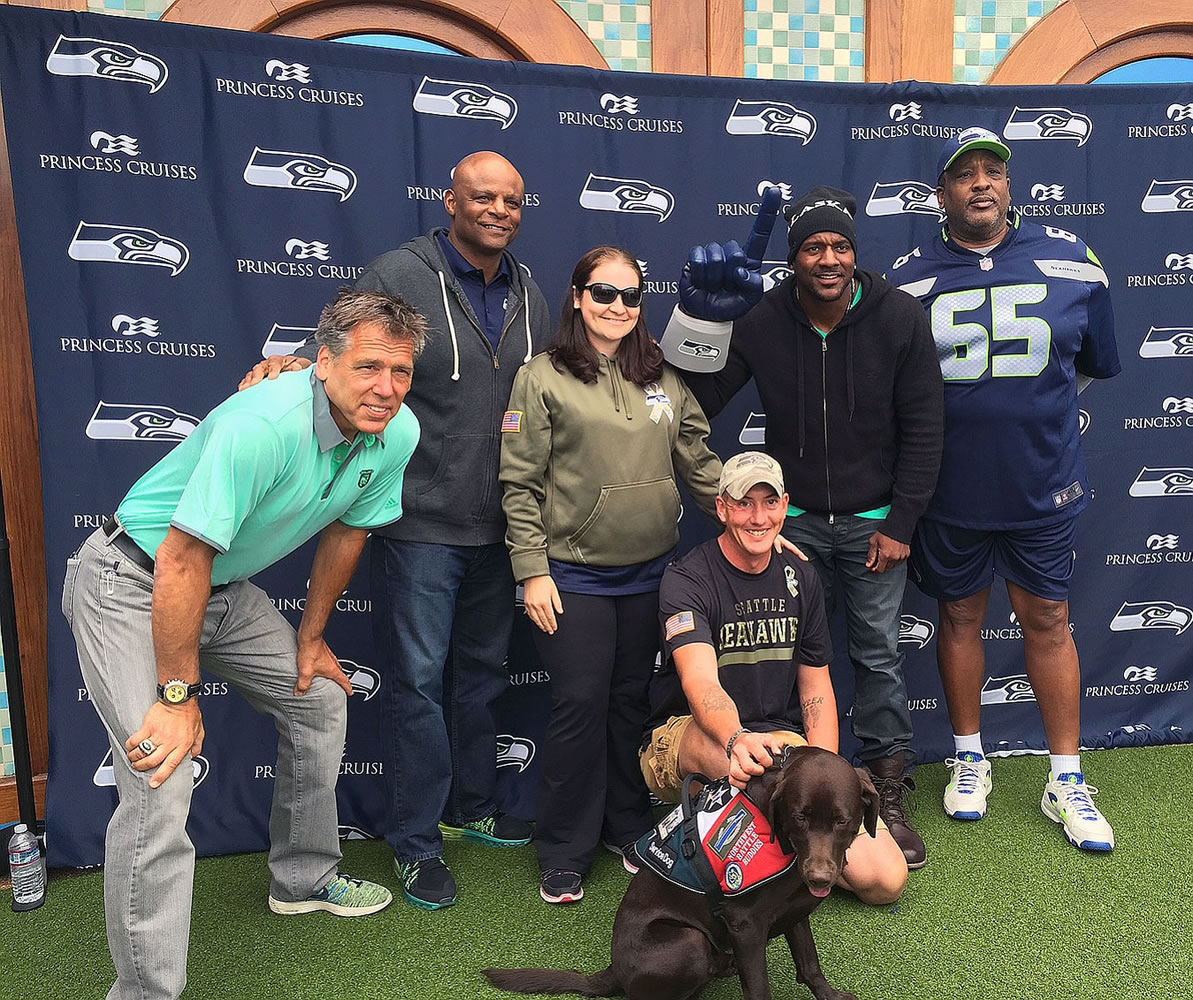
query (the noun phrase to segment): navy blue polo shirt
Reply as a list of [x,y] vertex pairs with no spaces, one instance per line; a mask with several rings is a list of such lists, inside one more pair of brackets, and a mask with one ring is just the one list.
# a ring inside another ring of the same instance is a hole
[[466,260],[452,244],[445,233],[441,232],[436,235],[447,262],[467,298],[495,353],[502,334],[505,312],[505,306],[510,286],[510,274],[507,260],[503,254],[499,269],[492,281],[486,284],[483,271]]

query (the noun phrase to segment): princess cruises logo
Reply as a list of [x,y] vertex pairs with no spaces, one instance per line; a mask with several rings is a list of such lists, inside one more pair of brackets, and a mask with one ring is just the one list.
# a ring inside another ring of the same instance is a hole
[[810,113],[785,102],[765,101],[747,101],[737,100],[724,128],[730,135],[769,135],[797,137],[805,147],[814,138],[817,128],[816,118]]
[[943,220],[944,214],[937,201],[935,188],[923,182],[915,180],[904,180],[896,182],[879,182],[875,184],[866,205],[865,214],[871,217],[886,217],[904,214],[921,214],[930,216],[938,220]]
[[149,88],[150,93],[155,93],[164,86],[168,78],[168,68],[162,59],[125,43],[88,37],[73,37],[59,35],[47,59],[46,70],[53,75],[72,77],[85,77],[141,84]]
[[1173,103],[1168,106],[1166,110],[1166,117],[1170,120],[1176,122],[1193,120],[1193,103],[1183,104]]
[[440,80],[424,76],[414,96],[413,107],[416,112],[429,115],[499,122],[502,130],[507,129],[515,120],[518,110],[517,102],[513,97],[478,83],[460,81]]
[[619,96],[612,93],[603,93],[598,101],[602,109],[611,114],[617,114],[638,115],[638,98],[629,95]]
[[1049,184],[1035,183],[1031,189],[1031,197],[1037,201],[1045,201],[1050,200],[1059,202],[1064,200],[1065,192],[1064,186],[1059,184]]
[[1003,129],[1003,137],[1009,140],[1075,140],[1078,146],[1084,145],[1092,133],[1093,126],[1091,118],[1062,107],[1048,107],[1026,108],[1015,107]]
[[285,251],[286,255],[296,260],[316,259],[322,261],[328,260],[330,256],[330,245],[319,240],[306,241],[296,238],[290,238],[285,245]]
[[96,224],[80,221],[68,247],[68,257],[79,262],[105,262],[163,267],[170,270],[171,275],[177,275],[185,268],[189,260],[189,250],[181,241],[161,234],[149,228],[123,225]]
[[579,204],[587,210],[656,215],[660,223],[666,220],[672,212],[675,202],[674,197],[668,190],[639,179],[615,177],[589,174],[579,197]]
[[264,68],[265,75],[272,79],[282,82],[296,82],[302,84],[307,84],[311,83],[310,66],[299,62],[288,63],[275,58],[267,61]]
[[104,130],[96,130],[89,135],[89,142],[92,148],[103,154],[121,154],[131,157],[139,156],[140,152],[138,140],[134,137],[123,133],[115,135]]
[[357,184],[357,176],[350,168],[313,153],[278,151],[255,147],[242,175],[245,182],[252,186],[332,193],[342,202],[351,196]]
[[912,101],[905,104],[899,103],[895,103],[890,106],[888,110],[888,115],[891,120],[895,122],[902,122],[910,120],[919,121],[922,117],[922,106],[916,102]]

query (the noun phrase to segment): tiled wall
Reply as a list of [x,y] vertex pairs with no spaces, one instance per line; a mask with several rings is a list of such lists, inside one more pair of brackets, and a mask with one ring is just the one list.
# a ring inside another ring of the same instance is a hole
[[860,82],[865,80],[864,55],[864,22],[865,0],[744,0],[745,54],[745,77]]
[[1065,0],[954,0],[954,53],[953,83],[982,83],[988,78],[1010,48],[1029,28]]
[[2,652],[0,650],[0,777],[12,776],[15,772],[13,753],[13,744],[8,700],[7,683]]
[[600,2],[586,2],[582,0],[556,0],[560,7],[584,29],[611,68],[616,70],[649,72],[651,68],[651,35],[650,0],[604,0]]
[[[744,7],[744,55],[745,77],[860,82],[865,81],[865,0],[741,0]],[[960,83],[983,83],[1023,33],[1065,0],[954,0],[953,82]],[[588,35],[612,69],[645,72],[651,71],[651,0],[555,0]],[[89,11],[157,19],[172,0],[88,0]]]

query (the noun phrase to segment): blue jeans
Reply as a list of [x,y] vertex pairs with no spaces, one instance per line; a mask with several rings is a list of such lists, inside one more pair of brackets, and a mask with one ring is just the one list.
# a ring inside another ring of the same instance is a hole
[[[108,733],[119,802],[108,825],[105,844],[104,894],[108,940],[117,978],[107,1000],[175,1000],[185,987],[195,852],[185,829],[193,786],[191,762],[185,760],[156,790],[147,785],[154,771],[134,771],[123,745],[156,700],[157,669],[151,634],[152,574],[130,561],[97,529],[68,561],[62,606],[76,640],[81,672],[90,698]],[[227,680],[259,712],[271,716],[279,735],[270,829],[271,896],[288,902],[302,900],[329,882],[340,861],[335,791],[346,732],[346,695],[332,680],[316,677],[306,695],[293,694],[297,673],[295,632],[261,589],[243,580],[212,594],[205,611],[199,645],[201,667]]]
[[455,826],[495,812],[496,744],[493,706],[509,681],[505,664],[513,618],[514,582],[505,543],[476,546],[456,546],[373,537],[371,566],[377,665],[382,677],[381,733],[388,800],[385,836],[399,862],[408,863],[442,855],[441,819]]
[[904,656],[898,650],[901,609],[907,574],[906,561],[880,575],[866,568],[870,537],[883,522],[849,515],[834,515],[831,524],[827,516],[809,512],[785,519],[784,536],[801,548],[817,570],[823,585],[827,612],[831,618],[836,601],[836,583],[844,594],[849,654],[856,677],[851,729],[861,744],[857,757],[864,763],[910,749],[912,727],[903,668]]

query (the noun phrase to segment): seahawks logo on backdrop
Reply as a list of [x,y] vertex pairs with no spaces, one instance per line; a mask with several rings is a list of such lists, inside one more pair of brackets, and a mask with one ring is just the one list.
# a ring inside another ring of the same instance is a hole
[[358,695],[365,701],[371,700],[380,690],[381,680],[379,672],[372,668],[358,663],[349,659],[339,658],[339,664],[353,687],[354,697]]
[[530,739],[506,734],[497,734],[496,739],[496,768],[511,767],[516,768],[519,773],[524,772],[533,760],[535,755],[536,749],[535,743]]
[[579,205],[588,210],[657,215],[660,223],[668,218],[675,204],[674,196],[667,190],[639,179],[596,175],[590,173],[579,196]]
[[[93,775],[93,784],[97,787],[115,787],[116,784],[112,752],[110,748]],[[191,760],[193,787],[197,788],[206,778],[210,772],[210,761],[202,755],[195,755]]]
[[148,86],[151,93],[155,93],[166,84],[168,76],[168,67],[160,58],[125,43],[96,38],[59,35],[47,59],[46,70],[54,75],[73,77],[86,77],[142,84]]
[[80,221],[68,247],[68,257],[79,262],[106,262],[164,267],[169,269],[173,276],[185,269],[189,260],[189,250],[182,242],[144,227],[88,223]]
[[291,356],[304,346],[315,333],[315,328],[292,326],[286,326],[274,323],[261,349],[262,357],[267,358],[273,356]]
[[1112,619],[1109,625],[1110,630],[1116,632],[1142,630],[1166,629],[1172,630],[1178,635],[1183,634],[1193,622],[1193,611],[1189,608],[1166,601],[1151,601],[1149,602],[1124,602]]
[[1092,133],[1093,125],[1089,117],[1062,107],[1021,108],[1016,105],[1003,129],[1003,137],[1009,140],[1075,140],[1079,146],[1084,145]]
[[789,136],[798,138],[805,147],[813,138],[817,129],[816,118],[810,113],[785,102],[771,101],[747,101],[737,100],[725,126],[726,132],[732,135],[766,135]]
[[898,645],[912,645],[919,649],[923,649],[931,640],[934,636],[935,628],[932,622],[909,614],[903,614],[900,619]]
[[986,680],[981,691],[980,702],[983,705],[1022,703],[1036,700],[1034,691],[1025,673],[1001,677],[991,677]]
[[357,182],[357,175],[345,165],[336,163],[316,154],[263,149],[255,146],[243,174],[244,181],[252,186],[332,193],[343,203],[354,193]]
[[1193,357],[1193,327],[1185,327],[1163,328],[1151,327],[1140,346],[1139,355],[1144,358]]
[[369,840],[376,839],[374,835],[367,832],[359,827],[341,823],[338,827],[338,839],[342,841],[349,840]]
[[1141,210],[1146,213],[1164,213],[1184,211],[1193,211],[1193,179],[1163,181],[1153,179],[1141,203]]
[[765,413],[757,413],[750,411],[739,435],[739,443],[747,447],[762,447],[765,443],[766,419]]
[[518,113],[518,105],[513,97],[478,83],[432,79],[425,75],[414,96],[413,107],[416,112],[439,116],[496,121],[500,122],[502,131],[511,125]]
[[1193,468],[1153,468],[1144,467],[1133,482],[1129,490],[1129,495],[1136,498],[1149,497],[1180,496],[1193,495]]
[[763,291],[766,292],[790,276],[792,272],[789,264],[785,261],[763,260],[760,269]]
[[896,182],[876,183],[866,204],[865,215],[872,217],[886,217],[904,214],[923,214],[941,220],[945,217],[936,200],[935,188],[917,180],[905,180]]
[[98,440],[180,441],[187,437],[199,424],[199,418],[161,404],[130,404],[110,403],[100,400],[86,427],[86,437]]

